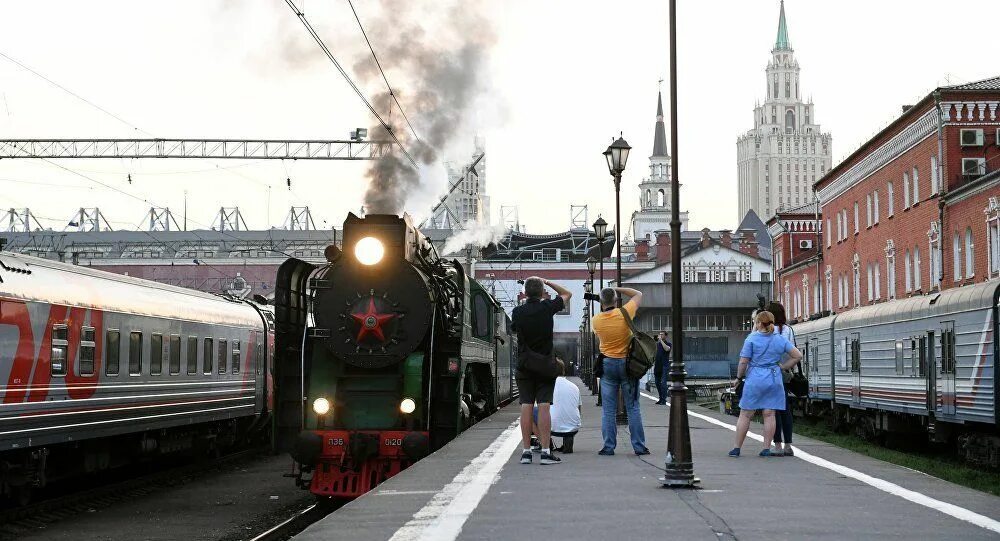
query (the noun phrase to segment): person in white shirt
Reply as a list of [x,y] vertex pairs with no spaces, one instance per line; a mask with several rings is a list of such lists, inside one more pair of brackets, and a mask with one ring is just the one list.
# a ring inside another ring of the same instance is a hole
[[[562,446],[553,450],[568,454],[573,452],[573,442],[575,437],[582,425],[582,401],[579,387],[564,377],[564,364],[559,360],[560,375],[555,382],[552,405],[550,409],[552,422],[551,435],[562,438]],[[533,430],[537,433],[537,425],[533,422]]]

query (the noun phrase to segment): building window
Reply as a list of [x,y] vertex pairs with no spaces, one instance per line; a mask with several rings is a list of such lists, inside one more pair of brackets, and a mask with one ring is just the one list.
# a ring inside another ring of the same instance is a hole
[[887,270],[887,293],[889,299],[894,299],[896,296],[896,279],[895,262],[894,245],[893,241],[889,239],[885,250],[886,254]]
[[894,196],[893,183],[888,181],[887,188],[887,194],[888,198],[887,205],[887,216],[890,217],[894,215]]
[[828,217],[826,220],[826,238],[828,249],[832,244],[831,239],[832,235],[831,228],[831,221]]
[[868,194],[866,198],[867,227],[871,227],[873,223],[873,216],[872,195]]
[[913,189],[912,196],[913,204],[915,205],[920,202],[920,198],[918,169],[915,165],[912,170]]
[[931,155],[931,194],[937,194],[940,190],[940,177],[938,169],[938,161],[936,155]]
[[859,206],[858,202],[854,202],[854,233],[857,234],[859,233]]
[[910,208],[910,191],[909,176],[907,173],[903,173],[904,197],[904,210]]
[[[771,110],[771,124],[777,124],[776,117],[776,107],[772,105]],[[777,81],[775,78],[774,85],[774,90],[775,98],[777,95]],[[781,142],[779,140],[779,154],[780,152],[780,146]]]
[[873,223],[878,225],[879,221],[879,193],[876,189],[873,194]]
[[988,276],[1000,275],[1000,206],[996,197],[992,197],[988,200],[988,204],[984,212],[986,215],[987,237],[987,250],[989,255],[988,262]]
[[912,264],[910,251],[907,249],[904,255],[905,279],[904,283],[906,292],[910,292],[913,288],[912,287]]
[[953,239],[953,278],[956,283],[961,281],[962,277],[961,239],[960,234],[956,232]]
[[929,247],[929,280],[928,289],[933,290],[937,287],[941,279],[941,256],[940,229],[937,222],[932,222],[930,230],[928,231]]
[[790,80],[786,78],[785,83],[785,97],[790,99],[791,95],[791,85]]
[[921,262],[919,247],[915,247],[913,254],[913,272],[914,290],[917,291],[922,289]]
[[838,212],[837,215],[837,240],[839,243],[842,239],[842,229],[843,231],[842,222],[842,218],[841,213]]
[[794,114],[791,110],[787,110],[785,117],[785,134],[792,134],[795,127],[795,123]]
[[874,298],[874,271],[873,266],[870,262],[867,267],[867,299],[870,303]]
[[876,261],[874,264],[874,289],[875,287],[874,298],[877,299],[881,299],[881,279],[880,264]]
[[832,293],[832,271],[831,266],[827,265],[825,272],[826,300],[827,310],[832,310],[833,306]]
[[965,260],[966,272],[965,274],[966,278],[974,278],[974,246],[971,226],[966,229],[965,240]]

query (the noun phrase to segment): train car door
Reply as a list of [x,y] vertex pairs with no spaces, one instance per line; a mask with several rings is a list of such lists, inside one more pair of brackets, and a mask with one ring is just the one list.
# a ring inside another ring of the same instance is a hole
[[[947,321],[943,323],[939,342],[940,346],[940,369],[937,387],[941,399],[939,413],[943,415],[956,415],[956,393],[955,384],[956,360],[956,337],[954,325],[955,321]],[[929,346],[933,351],[933,345]]]
[[938,411],[937,400],[938,396],[936,378],[937,370],[933,346],[934,342],[934,331],[928,331],[926,336],[918,337],[914,339],[917,350],[918,361],[914,368],[919,376],[925,378],[926,386],[926,408],[929,413],[934,413]]
[[820,353],[819,338],[814,338],[807,342],[807,350],[811,356],[808,367],[809,371],[807,375],[809,382],[810,395],[815,398],[819,393],[819,378]]
[[852,405],[860,405],[861,401],[861,340],[860,333],[851,333],[850,346],[850,365],[852,385],[851,398]]
[[260,331],[255,331],[253,351],[247,353],[251,356],[252,367],[250,367],[255,383],[255,411],[262,413],[266,410],[265,406],[266,392],[266,368],[265,357],[266,345],[264,339],[264,333]]

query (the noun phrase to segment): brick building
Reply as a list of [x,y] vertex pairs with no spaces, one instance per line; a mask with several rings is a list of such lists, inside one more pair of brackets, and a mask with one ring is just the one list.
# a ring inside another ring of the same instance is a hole
[[819,217],[817,205],[812,204],[784,211],[780,211],[767,222],[768,230],[772,238],[772,264],[775,269],[779,269],[778,278],[774,283],[772,297],[785,305],[787,314],[790,319],[799,319],[824,310],[824,299],[828,298],[828,292],[823,290],[823,280],[822,257],[820,253],[820,245],[822,241],[822,221]]
[[[800,318],[825,310],[840,312],[856,307],[983,281],[1000,276],[1000,220],[997,202],[1000,190],[1000,77],[936,89],[914,106],[906,106],[899,117],[820,179],[814,186],[820,202],[821,251],[811,257],[814,264],[822,265],[823,288],[815,288],[816,268],[804,273],[804,260],[789,260],[777,266],[780,299],[787,299],[797,289],[812,288],[810,307],[803,305]],[[775,228],[776,241],[785,233]]]

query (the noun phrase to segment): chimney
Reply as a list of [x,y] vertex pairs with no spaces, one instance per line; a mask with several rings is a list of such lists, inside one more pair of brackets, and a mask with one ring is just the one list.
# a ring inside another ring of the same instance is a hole
[[701,240],[702,248],[706,248],[710,247],[711,243],[710,230],[709,228],[705,228],[700,232],[702,233]]
[[666,230],[658,230],[655,232],[656,238],[656,263],[659,265],[665,264],[671,262],[671,239],[670,232]]
[[640,262],[649,260],[649,239],[638,239],[635,246],[636,261],[640,261]]
[[728,248],[732,247],[733,240],[730,230],[725,229],[721,231],[721,241],[724,246]]

